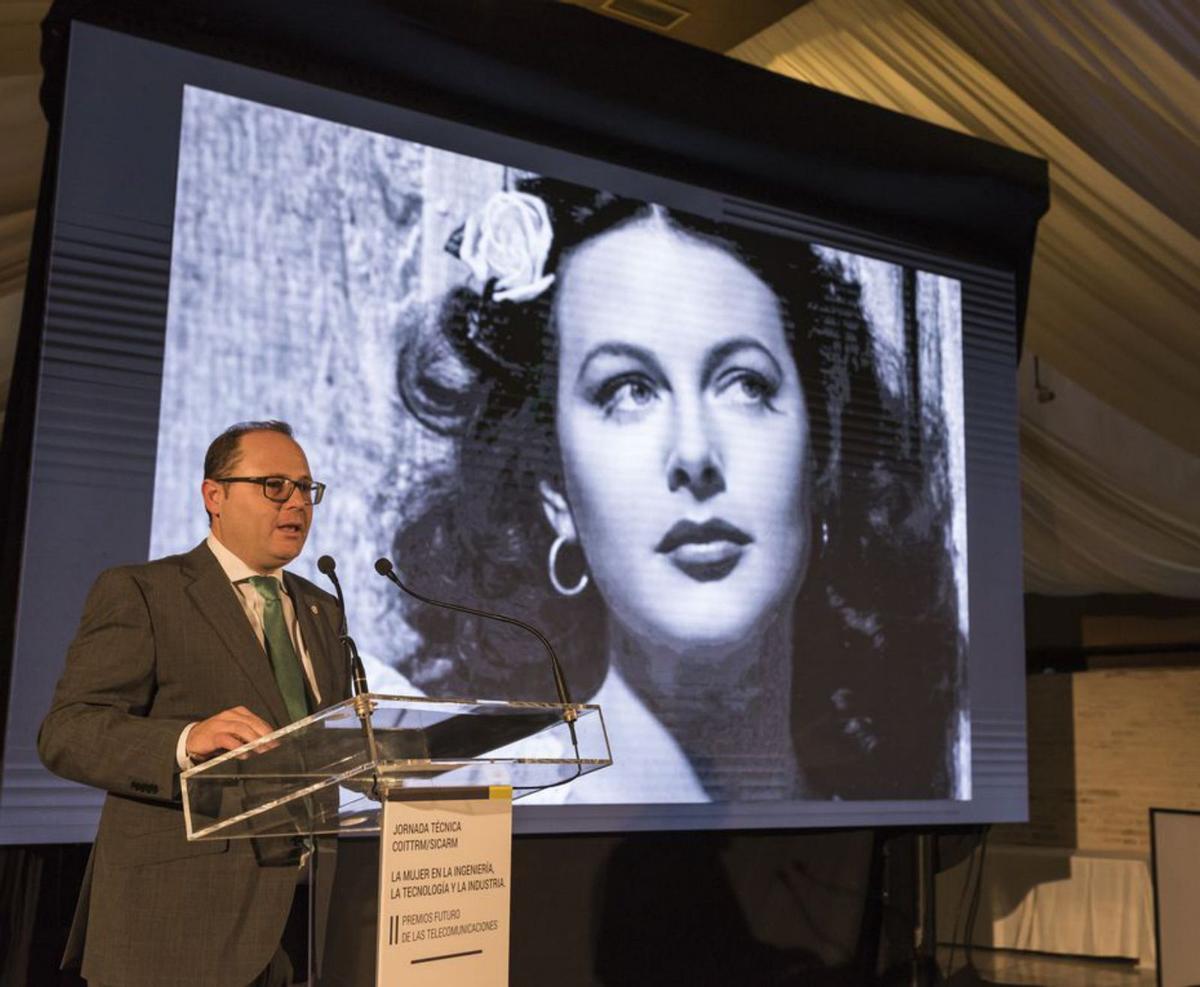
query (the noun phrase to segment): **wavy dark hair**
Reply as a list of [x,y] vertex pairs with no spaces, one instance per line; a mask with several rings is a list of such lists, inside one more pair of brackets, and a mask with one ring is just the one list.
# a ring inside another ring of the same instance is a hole
[[[944,474],[946,439],[941,417],[920,415],[919,403],[898,401],[881,386],[857,285],[802,242],[663,210],[670,227],[718,246],[746,264],[775,292],[805,396],[811,436],[807,476],[812,552],[795,608],[792,735],[807,786],[819,798],[936,798],[954,794],[954,750],[963,672],[953,561],[946,539],[951,505]],[[551,589],[545,568],[554,533],[543,516],[537,483],[547,479],[563,490],[554,419],[558,358],[553,306],[557,283],[531,302],[495,301],[490,283],[481,292],[465,285],[450,290],[431,319],[412,325],[399,357],[398,384],[406,408],[428,428],[453,439],[453,465],[415,492],[394,544],[404,568],[406,577],[427,594],[506,612],[539,625],[560,651],[576,701],[593,696],[607,674],[606,608],[593,580],[579,596],[565,598]],[[402,668],[414,683],[432,694],[504,698],[554,698],[553,683],[542,652],[524,634],[504,625],[408,602],[404,616],[421,640]],[[539,177],[515,183],[546,203],[555,236],[545,269],[554,272],[577,245],[647,214],[647,203]],[[563,582],[575,579],[564,562]]]

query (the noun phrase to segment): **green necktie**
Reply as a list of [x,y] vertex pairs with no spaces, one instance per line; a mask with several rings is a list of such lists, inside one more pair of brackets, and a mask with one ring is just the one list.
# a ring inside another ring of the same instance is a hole
[[285,623],[281,598],[281,585],[278,579],[265,576],[253,576],[249,580],[263,600],[263,627],[266,650],[291,721],[303,718],[309,714],[308,702],[301,665]]

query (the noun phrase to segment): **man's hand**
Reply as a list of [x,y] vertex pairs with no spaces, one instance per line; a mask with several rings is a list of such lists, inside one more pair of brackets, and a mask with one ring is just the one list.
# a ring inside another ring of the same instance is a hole
[[200,762],[220,752],[233,749],[273,732],[271,726],[244,706],[237,706],[219,713],[198,723],[191,729],[186,742],[186,753],[195,762]]

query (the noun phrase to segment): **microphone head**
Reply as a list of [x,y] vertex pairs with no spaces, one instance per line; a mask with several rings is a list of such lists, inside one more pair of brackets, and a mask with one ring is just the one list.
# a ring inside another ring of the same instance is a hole
[[328,576],[332,575],[336,567],[335,560],[329,555],[322,555],[317,561],[317,568],[324,575]]
[[393,564],[391,560],[385,557],[381,557],[375,561],[374,566],[376,572],[382,576],[389,576],[393,570]]

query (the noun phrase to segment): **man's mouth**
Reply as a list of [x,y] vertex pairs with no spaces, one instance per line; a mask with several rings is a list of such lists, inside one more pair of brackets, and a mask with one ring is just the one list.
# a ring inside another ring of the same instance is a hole
[[303,526],[298,523],[292,522],[286,522],[277,526],[278,530],[284,531],[285,533],[298,535],[303,533]]

